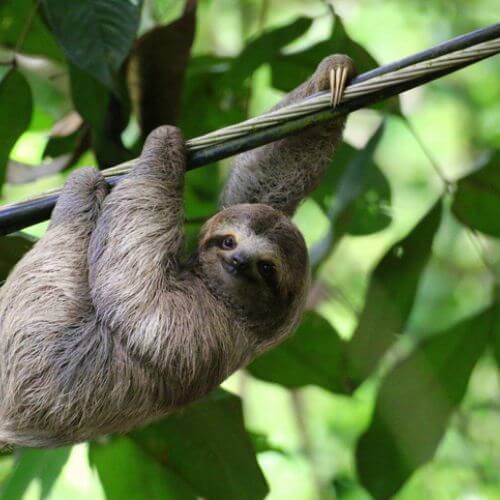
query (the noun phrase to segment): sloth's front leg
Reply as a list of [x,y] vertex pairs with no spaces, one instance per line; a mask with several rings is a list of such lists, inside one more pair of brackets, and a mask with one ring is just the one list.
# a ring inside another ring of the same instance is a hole
[[[300,133],[244,153],[237,156],[222,197],[222,206],[228,206],[240,203],[264,203],[291,215],[300,203],[319,183],[333,156],[336,146],[340,142],[346,118],[340,117],[334,120],[317,125]],[[332,105],[338,104],[349,81],[355,74],[354,64],[347,55],[332,55],[321,61],[311,78],[287,95],[274,109],[298,102],[315,93],[330,89],[332,97]]]
[[184,222],[183,201],[183,189],[186,163],[184,141],[179,130],[173,127],[164,126],[156,129],[148,136],[141,155],[131,172],[117,185],[106,199],[90,244],[89,263],[91,294],[98,316],[107,320],[108,324],[134,322],[134,317],[148,310],[157,302],[160,292],[175,280],[179,256],[183,248],[183,226]]

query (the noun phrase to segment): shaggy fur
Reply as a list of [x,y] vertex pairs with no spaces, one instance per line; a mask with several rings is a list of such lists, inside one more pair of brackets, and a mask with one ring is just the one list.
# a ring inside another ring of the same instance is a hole
[[[79,169],[70,176],[56,206],[48,232],[17,265],[0,291],[0,441],[13,445],[32,446],[56,446],[78,442],[112,432],[123,432],[154,420],[205,395],[237,369],[247,364],[259,353],[280,342],[295,329],[303,309],[308,286],[308,259],[303,237],[284,212],[291,214],[300,200],[317,184],[341,135],[343,122],[337,122],[240,156],[224,194],[224,204],[230,206],[208,221],[202,230],[198,250],[189,260],[183,261],[183,219],[182,196],[185,171],[184,142],[178,129],[163,126],[148,136],[143,153],[132,170],[110,194],[100,173],[92,169]],[[325,76],[332,64],[345,63],[345,58],[332,58],[322,63],[313,78],[287,97],[287,103],[329,86]],[[262,262],[271,264],[273,271],[268,276],[262,273]],[[240,258],[245,266],[234,267]],[[235,247],[226,244],[230,236]]]

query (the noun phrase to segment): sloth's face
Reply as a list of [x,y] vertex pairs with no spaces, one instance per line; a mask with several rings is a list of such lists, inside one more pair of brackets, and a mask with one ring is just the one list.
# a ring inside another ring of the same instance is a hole
[[199,256],[203,271],[212,288],[219,289],[222,294],[231,298],[232,302],[250,312],[261,314],[279,313],[281,309],[290,307],[298,295],[304,295],[308,280],[308,259],[306,247],[302,236],[298,230],[286,216],[268,206],[259,204],[246,204],[233,206],[222,211],[208,221],[202,231],[199,252]]

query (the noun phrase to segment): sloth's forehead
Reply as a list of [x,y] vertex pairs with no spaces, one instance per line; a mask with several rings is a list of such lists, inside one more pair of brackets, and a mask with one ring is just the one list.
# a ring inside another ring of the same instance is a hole
[[252,225],[246,221],[234,221],[223,224],[218,228],[218,233],[233,235],[239,243],[251,244],[259,248],[269,247],[268,248],[274,247],[276,243],[271,240],[266,232],[257,233]]

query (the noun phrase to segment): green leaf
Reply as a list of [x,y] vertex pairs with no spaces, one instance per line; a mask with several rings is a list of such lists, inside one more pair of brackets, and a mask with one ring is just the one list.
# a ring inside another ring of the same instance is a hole
[[142,2],[138,0],[73,0],[69,9],[67,0],[41,0],[44,15],[54,35],[63,49],[67,58],[74,64],[109,88],[113,90],[115,77],[132,46],[139,23]]
[[[5,1],[0,1],[0,18],[2,22],[0,24],[0,45],[13,49],[17,47],[19,40],[24,37],[22,45],[19,49],[22,53],[37,55],[41,55],[53,60],[64,61],[64,56],[60,48],[49,31],[46,27],[39,15],[31,15],[38,5],[31,0],[25,0]],[[26,32],[26,24],[31,17],[30,28]]]
[[362,150],[356,150],[344,142],[338,149],[319,187],[313,192],[312,197],[326,213],[331,223],[330,229],[322,241],[311,250],[311,260],[315,269],[329,255],[335,244],[347,231],[353,234],[369,234],[385,228],[390,223],[391,218],[387,211],[391,198],[390,186],[382,173],[375,164],[373,158],[374,153],[384,133],[383,123],[373,135]]
[[[323,58],[333,54],[347,54],[352,58],[359,74],[375,68],[379,65],[370,53],[360,44],[351,39],[347,33],[340,17],[335,15],[332,19],[332,31],[329,38],[302,51],[289,54],[280,54],[270,60],[272,71],[272,82],[274,87],[285,92],[289,92],[311,76]],[[400,113],[399,102],[397,97],[380,104],[383,110]]]
[[121,500],[125,498],[132,500],[141,500],[146,498],[153,500],[195,500],[197,497],[177,474],[162,462],[151,456],[128,437],[118,437],[105,444],[91,443],[89,451],[89,461],[96,468],[106,496],[107,500]]
[[379,391],[371,424],[358,443],[356,453],[356,459],[359,476],[362,483],[376,499],[384,499],[392,497],[417,468],[432,458],[445,431],[450,417],[462,400],[473,368],[484,351],[493,326],[493,315],[490,309],[424,341],[405,359],[397,364],[384,378]]
[[[0,83],[0,109],[3,110],[0,114],[0,191],[6,177],[6,171],[10,153],[21,134],[28,128],[31,120],[33,103],[30,88],[24,76],[16,69],[10,69]],[[11,114],[4,111],[8,109],[12,110]]]
[[337,232],[358,235],[370,234],[382,230],[390,224],[391,217],[387,209],[391,202],[391,193],[389,183],[374,161],[374,154],[383,136],[385,128],[383,123],[373,135],[362,150],[357,150],[343,142],[333,159],[319,188],[313,193],[313,197],[328,215]]
[[467,226],[480,231],[491,236],[500,237],[500,151],[497,151],[480,169],[461,179],[458,183],[452,207],[453,213],[461,222]]
[[422,273],[430,257],[434,236],[440,223],[442,208],[440,199],[429,212],[404,239],[392,246],[377,266],[371,277],[364,308],[362,312],[356,329],[348,345],[347,352],[351,378],[358,384],[371,374],[381,358],[398,337],[403,332],[412,308]]
[[251,500],[264,499],[269,490],[259,467],[249,437],[244,428],[241,403],[239,398],[219,389],[208,398],[190,406],[184,412],[174,414],[158,423],[131,434],[132,439],[146,453],[173,470],[200,496],[209,500]]
[[248,43],[238,57],[233,60],[228,76],[232,85],[239,85],[248,77],[252,75],[255,70],[263,64],[267,63],[274,57],[278,55],[283,48],[304,34],[310,28],[312,21],[310,18],[300,17],[288,25],[267,31],[262,34]]
[[[129,72],[137,86],[136,92],[139,97],[138,105],[142,132],[144,137],[155,128],[164,124],[177,124],[181,102],[181,96],[186,69],[191,53],[191,48],[194,38],[196,19],[196,3],[192,2],[180,18],[165,26],[156,27],[139,38],[134,49],[129,66]],[[166,52],[169,56],[165,57]]]
[[354,60],[358,73],[365,72],[378,66],[377,61],[359,44],[351,39],[345,30],[344,26],[340,17],[335,15],[332,19],[332,30],[328,39],[318,43],[302,51],[285,55],[281,54],[271,61],[273,80],[273,86],[282,91],[289,92],[311,76],[322,59],[328,56],[336,53],[349,55]]
[[266,434],[255,432],[249,432],[248,433],[256,453],[274,452],[286,457],[290,454],[284,449],[269,442],[268,436]]
[[23,496],[31,482],[37,478],[40,482],[41,488],[40,499],[48,497],[52,487],[69,457],[72,448],[67,447],[63,448],[42,450],[38,449],[23,449],[18,451],[15,466],[0,492],[0,498],[3,500],[19,500]]
[[189,64],[182,95],[181,117],[179,123],[185,137],[195,137],[228,125],[236,123],[245,119],[247,115],[246,111],[249,91],[242,86],[232,86],[226,76],[232,60],[227,58],[204,56],[192,57]]
[[307,312],[295,334],[284,342],[278,347],[257,358],[247,369],[252,375],[269,382],[276,383],[289,388],[296,388],[308,385],[316,385],[330,391],[347,393],[349,389],[345,376],[345,368],[343,360],[344,343],[328,321],[315,312]]
[[492,333],[491,342],[492,351],[496,361],[499,371],[500,369],[500,297],[498,297],[495,305],[493,314],[494,314],[493,322],[494,326]]
[[24,233],[13,233],[15,234],[0,237],[0,284],[6,279],[11,270],[22,257],[32,248],[36,241],[36,239]]

